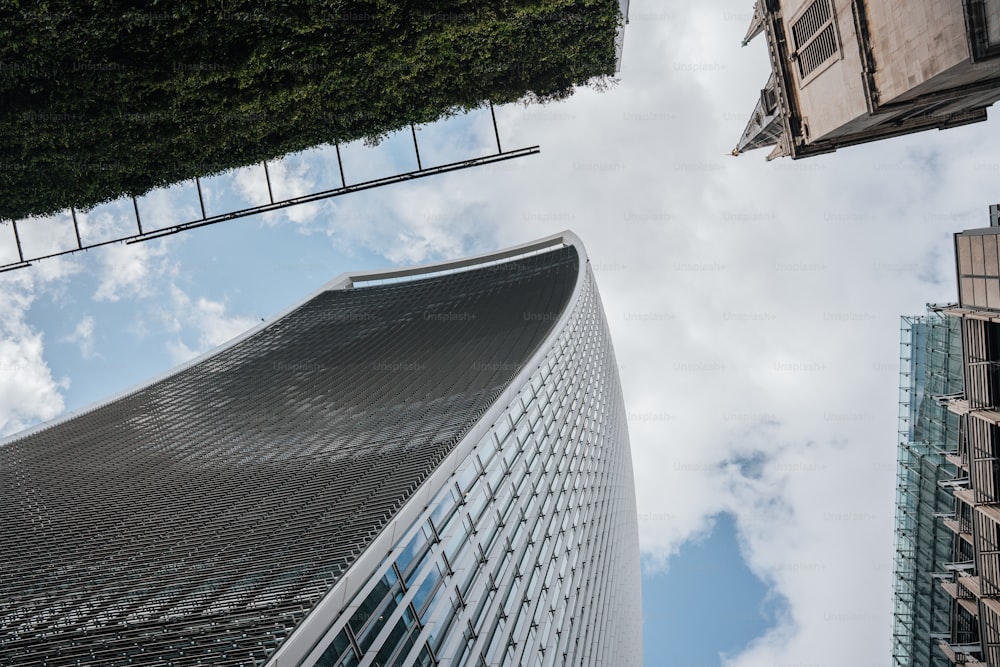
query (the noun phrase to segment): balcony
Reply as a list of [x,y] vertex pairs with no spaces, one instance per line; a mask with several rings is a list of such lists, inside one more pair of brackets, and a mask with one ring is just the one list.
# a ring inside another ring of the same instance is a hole
[[948,658],[953,664],[960,664],[967,667],[987,667],[987,664],[972,655],[980,652],[980,644],[958,644],[952,645],[942,640],[938,645],[940,649]]
[[960,521],[956,518],[952,517],[943,518],[943,524],[960,538],[972,546],[974,543],[971,525],[967,522]]

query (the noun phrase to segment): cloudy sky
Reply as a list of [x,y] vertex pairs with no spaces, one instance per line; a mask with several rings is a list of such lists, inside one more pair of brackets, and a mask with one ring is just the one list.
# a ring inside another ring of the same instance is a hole
[[[801,161],[764,161],[766,150],[729,157],[769,73],[763,40],[740,49],[753,1],[632,3],[620,83],[606,92],[582,90],[563,104],[497,109],[505,148],[541,144],[538,156],[363,193],[132,246],[116,245],[0,275],[0,432],[9,433],[119,392],[218,344],[284,309],[343,271],[452,258],[512,245],[568,228],[580,235],[590,253],[614,337],[629,412],[644,563],[646,663],[679,667],[890,665],[894,476],[898,399],[899,315],[923,312],[925,303],[955,299],[951,233],[988,224],[987,205],[1000,201],[998,121],[871,144]],[[426,164],[491,150],[488,114],[479,113],[421,130],[421,156]],[[288,159],[271,170],[282,194],[338,184],[331,151],[319,150]],[[373,149],[353,145],[344,151],[349,182],[386,173],[410,160],[404,135]],[[261,174],[248,170],[206,182],[211,210],[260,200]],[[151,225],[192,218],[197,210],[191,185],[144,197],[140,204]],[[41,250],[65,241],[65,221],[55,218],[23,231],[26,245]],[[84,215],[84,230],[94,238],[113,233],[127,209],[108,205]]]

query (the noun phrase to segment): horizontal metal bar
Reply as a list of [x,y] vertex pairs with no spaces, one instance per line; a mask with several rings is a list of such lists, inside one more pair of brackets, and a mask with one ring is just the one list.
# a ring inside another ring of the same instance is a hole
[[344,187],[319,192],[214,216],[203,221],[198,220],[123,239],[127,244],[136,243],[177,233],[190,229],[257,214],[264,213],[306,203],[310,203],[352,192],[361,191],[391,184],[458,170],[489,163],[540,153],[539,146],[501,153],[404,173],[349,185]]
[[24,261],[26,262],[19,262],[0,266],[0,272],[4,272],[27,267],[32,265],[30,262]]
[[349,193],[371,189],[395,183],[403,182],[449,172],[540,153],[540,146],[529,147],[483,156],[366,181],[257,206],[229,212],[202,219],[198,219],[157,230],[107,240],[53,253],[27,258],[22,257],[20,261],[0,265],[0,272],[31,266],[31,262],[74,253],[120,242],[131,244],[163,237],[204,226],[322,200]]

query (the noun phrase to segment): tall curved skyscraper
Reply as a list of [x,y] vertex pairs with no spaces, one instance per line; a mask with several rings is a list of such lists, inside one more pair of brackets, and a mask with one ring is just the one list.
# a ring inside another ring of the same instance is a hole
[[607,325],[582,243],[569,232],[494,254],[459,261],[374,274],[344,275],[277,319],[137,390],[0,443],[0,665],[320,665],[640,665],[641,615],[636,507],[624,405]]

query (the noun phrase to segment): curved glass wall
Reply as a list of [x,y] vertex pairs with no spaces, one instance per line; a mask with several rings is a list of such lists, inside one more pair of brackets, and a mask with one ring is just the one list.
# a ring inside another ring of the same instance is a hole
[[622,396],[608,328],[592,276],[587,266],[582,292],[565,328],[548,346],[544,359],[511,402],[363,587],[348,601],[303,665],[338,667],[378,665],[641,665],[641,630],[638,540],[633,480]]

